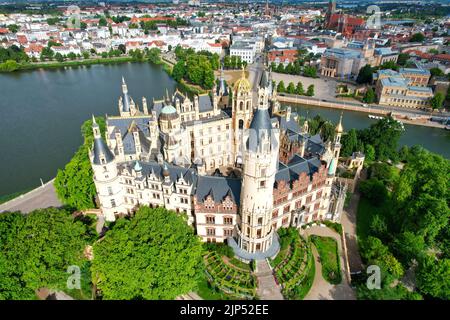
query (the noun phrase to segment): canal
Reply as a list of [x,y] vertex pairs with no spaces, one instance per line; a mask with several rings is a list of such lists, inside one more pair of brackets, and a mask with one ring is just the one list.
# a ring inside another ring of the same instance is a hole
[[[85,67],[0,74],[0,195],[10,194],[38,186],[41,178],[44,182],[53,178],[59,168],[63,168],[82,142],[80,127],[83,122],[93,115],[116,115],[118,111],[118,98],[121,93],[121,77],[125,76],[130,94],[140,106],[143,95],[151,106],[152,97],[159,98],[165,94],[166,87],[172,93],[177,85],[160,67],[145,63],[127,63],[115,65],[97,65]],[[401,144],[411,145],[419,144],[450,159],[450,132],[439,129],[405,125],[406,131],[401,140]],[[359,129],[368,126],[375,121],[370,119],[366,115],[355,112],[344,112],[343,124],[346,130],[353,127]],[[302,116],[307,114],[311,117],[318,114],[336,123],[340,114],[339,110],[314,107],[301,107],[296,107]]]

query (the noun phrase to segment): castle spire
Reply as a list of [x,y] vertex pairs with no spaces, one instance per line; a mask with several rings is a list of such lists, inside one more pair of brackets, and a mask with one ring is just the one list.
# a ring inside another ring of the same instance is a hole
[[343,112],[341,112],[339,122],[336,127],[335,130],[335,132],[340,134],[343,133],[343,126],[342,124]]

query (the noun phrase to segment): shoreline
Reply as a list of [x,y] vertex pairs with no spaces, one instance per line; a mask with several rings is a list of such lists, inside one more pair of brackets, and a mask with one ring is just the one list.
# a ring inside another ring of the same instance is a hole
[[277,95],[278,102],[289,103],[327,108],[339,110],[350,111],[385,116],[390,113],[392,113],[393,118],[402,122],[406,124],[422,126],[436,128],[445,129],[445,125],[436,122],[432,122],[423,118],[424,117],[430,118],[429,116],[423,115],[417,117],[421,117],[416,120],[410,119],[406,119],[407,115],[406,113],[408,110],[403,113],[396,111],[392,111],[368,107],[359,106],[353,103],[349,103],[337,101],[333,102],[307,98],[303,96],[295,96]]
[[8,74],[16,72],[26,71],[30,71],[42,69],[56,69],[70,67],[76,67],[96,65],[118,64],[132,62],[147,62],[147,60],[135,60],[134,58],[127,56],[123,57],[105,58],[98,58],[82,60],[70,60],[61,62],[53,61],[38,63],[32,63],[18,64],[18,68],[14,70],[9,71],[5,70],[0,72],[0,74],[3,73]]

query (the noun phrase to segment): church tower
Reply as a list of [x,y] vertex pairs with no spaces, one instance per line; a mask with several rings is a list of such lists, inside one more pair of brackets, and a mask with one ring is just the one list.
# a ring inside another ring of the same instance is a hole
[[106,221],[115,221],[115,214],[119,212],[118,207],[120,207],[123,198],[121,186],[119,182],[119,177],[114,155],[108,147],[101,136],[99,125],[96,122],[93,116],[93,123],[92,127],[94,136],[94,141],[92,150],[90,150],[89,154],[94,176],[94,182],[96,187],[99,204],[106,219]]
[[243,176],[241,193],[240,224],[237,228],[238,242],[240,249],[252,254],[258,254],[258,258],[271,256],[275,254],[277,250],[278,242],[274,237],[274,229],[271,222],[273,206],[273,190],[277,168],[279,147],[279,130],[272,127],[267,105],[264,103],[260,103],[254,115],[248,131],[246,133],[244,151],[244,160],[242,176]]
[[234,134],[233,145],[234,159],[239,165],[242,160],[243,142],[243,135],[244,129],[248,128],[253,111],[252,98],[252,90],[251,85],[245,74],[245,70],[243,67],[241,78],[237,80],[233,88],[232,117],[232,123]]

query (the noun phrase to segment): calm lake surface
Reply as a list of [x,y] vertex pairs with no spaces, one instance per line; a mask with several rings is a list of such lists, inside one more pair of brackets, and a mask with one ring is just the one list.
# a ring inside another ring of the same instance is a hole
[[[97,65],[85,67],[51,70],[39,70],[0,75],[0,195],[8,194],[39,186],[41,177],[45,182],[55,177],[57,170],[64,167],[82,142],[80,127],[93,114],[98,116],[107,114],[112,115],[118,114],[118,98],[121,93],[121,76],[125,77],[130,94],[141,107],[142,96],[146,96],[149,107],[153,97],[160,98],[165,94],[166,87],[171,94],[176,88],[176,84],[160,67],[145,63],[126,63],[115,65]],[[406,125],[406,130],[400,144],[412,145],[419,144],[450,159],[450,132],[440,129]],[[353,112],[344,112],[343,122],[345,129],[368,127],[373,121],[364,114]],[[297,111],[304,117],[308,109],[309,117],[319,114],[336,123],[340,114],[340,110],[299,106]]]

